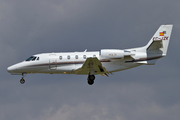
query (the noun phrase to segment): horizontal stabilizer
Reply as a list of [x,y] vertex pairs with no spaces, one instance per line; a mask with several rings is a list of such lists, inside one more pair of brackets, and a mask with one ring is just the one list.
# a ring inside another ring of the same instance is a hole
[[146,49],[148,50],[160,50],[158,49],[163,48],[163,45],[162,40],[157,40],[159,41],[153,41],[151,45]]
[[138,61],[133,63],[135,63],[148,65],[154,65],[156,61],[157,60],[150,60],[146,61]]

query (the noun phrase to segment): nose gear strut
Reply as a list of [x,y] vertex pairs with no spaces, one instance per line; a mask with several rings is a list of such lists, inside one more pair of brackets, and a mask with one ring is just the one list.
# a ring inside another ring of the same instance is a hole
[[20,81],[21,84],[24,84],[25,82],[24,77],[28,74],[26,73],[22,73],[22,79]]

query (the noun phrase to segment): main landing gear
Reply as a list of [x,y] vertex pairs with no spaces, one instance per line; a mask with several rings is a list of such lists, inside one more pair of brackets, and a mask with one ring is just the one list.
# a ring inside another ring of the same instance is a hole
[[87,81],[89,85],[93,85],[95,78],[95,76],[93,75],[89,75],[87,79]]
[[24,78],[27,74],[26,73],[22,73],[22,79],[20,81],[21,84],[24,84],[25,82]]

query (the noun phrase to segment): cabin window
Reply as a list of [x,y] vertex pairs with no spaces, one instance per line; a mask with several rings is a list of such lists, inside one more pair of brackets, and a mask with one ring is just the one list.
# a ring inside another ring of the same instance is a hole
[[86,55],[83,55],[83,58],[86,59]]
[[78,59],[78,55],[77,56],[76,54],[75,59]]
[[62,60],[62,56],[59,56],[59,59]]
[[69,56],[68,54],[67,59],[70,59],[70,55]]
[[96,55],[93,55],[93,57],[96,57]]

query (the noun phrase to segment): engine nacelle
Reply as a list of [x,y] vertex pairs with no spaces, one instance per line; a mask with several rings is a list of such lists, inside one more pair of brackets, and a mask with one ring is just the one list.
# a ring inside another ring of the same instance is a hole
[[124,58],[124,50],[114,49],[102,49],[100,52],[100,56],[103,58],[113,58],[111,59],[115,58],[114,59],[120,58],[120,59]]

